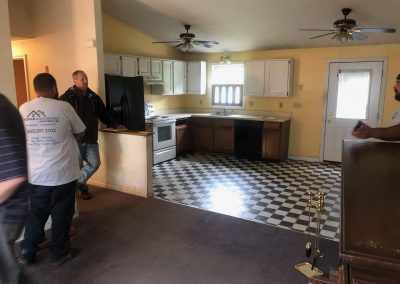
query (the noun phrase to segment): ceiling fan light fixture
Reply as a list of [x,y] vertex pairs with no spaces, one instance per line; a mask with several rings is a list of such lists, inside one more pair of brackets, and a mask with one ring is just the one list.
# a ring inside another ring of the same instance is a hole
[[231,62],[231,57],[229,56],[221,56],[220,60],[220,64],[230,64]]

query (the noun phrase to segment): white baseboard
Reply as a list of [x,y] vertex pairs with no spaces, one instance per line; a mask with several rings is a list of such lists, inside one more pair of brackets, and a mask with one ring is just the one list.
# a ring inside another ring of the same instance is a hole
[[137,190],[138,189],[132,188],[124,187],[111,184],[107,184],[102,182],[94,181],[96,180],[90,180],[92,181],[88,182],[89,185],[93,185],[98,187],[110,189],[126,193],[130,194],[147,198],[148,197],[147,194],[144,193]]
[[289,155],[288,158],[294,160],[298,160],[312,162],[322,162],[322,160],[321,160],[317,157],[298,156],[294,155]]

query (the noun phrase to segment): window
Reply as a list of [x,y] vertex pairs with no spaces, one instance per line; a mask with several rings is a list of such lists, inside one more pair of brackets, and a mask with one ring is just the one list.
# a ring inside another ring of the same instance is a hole
[[355,119],[367,119],[367,109],[370,92],[371,76],[371,70],[359,70],[357,71],[343,71],[339,73],[338,88],[338,93],[336,114],[336,118]]
[[233,64],[213,64],[212,67],[211,81],[212,87],[212,105],[219,106],[243,106],[243,92],[244,70],[244,63],[235,63]]

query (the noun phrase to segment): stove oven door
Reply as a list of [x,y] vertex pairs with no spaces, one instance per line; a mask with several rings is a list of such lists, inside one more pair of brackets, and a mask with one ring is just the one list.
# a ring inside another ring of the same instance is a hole
[[162,121],[153,121],[153,129],[154,133],[153,138],[153,147],[154,151],[166,148],[175,147],[176,143],[175,120],[164,120]]

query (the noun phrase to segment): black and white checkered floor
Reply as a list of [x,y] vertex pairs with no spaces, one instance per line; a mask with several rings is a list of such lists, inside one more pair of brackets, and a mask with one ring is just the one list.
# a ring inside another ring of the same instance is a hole
[[309,227],[311,233],[315,232],[317,218],[313,208],[311,216],[311,226],[307,227],[309,221],[307,204],[308,198],[307,191],[311,191],[314,196],[317,191],[321,191],[326,194],[324,211],[321,218],[321,236],[338,241],[340,225],[340,185],[341,171],[340,164],[334,163],[322,163],[288,160],[280,163],[242,159],[238,159],[233,156],[217,154],[186,154],[175,159],[158,164],[153,167],[153,177],[154,197],[161,199],[250,220],[306,233]]

